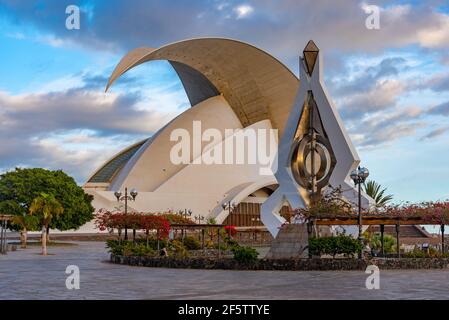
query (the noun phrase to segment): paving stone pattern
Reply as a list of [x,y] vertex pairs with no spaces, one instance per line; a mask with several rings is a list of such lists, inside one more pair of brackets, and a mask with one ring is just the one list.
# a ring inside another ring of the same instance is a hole
[[[50,247],[49,251],[52,255],[46,257],[40,256],[38,248],[16,251],[4,256],[0,254],[0,299],[449,299],[449,270],[385,270],[380,272],[380,290],[367,290],[364,284],[368,275],[361,271],[246,271],[173,269],[124,266],[108,263],[109,255],[101,242],[77,242],[78,246],[62,247]],[[76,265],[80,268],[81,278],[81,290],[68,290],[65,285],[66,277],[65,270],[68,265]]]

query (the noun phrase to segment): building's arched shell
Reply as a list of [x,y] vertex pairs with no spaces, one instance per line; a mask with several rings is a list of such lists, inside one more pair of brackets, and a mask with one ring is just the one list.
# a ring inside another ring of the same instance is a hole
[[[223,95],[239,118],[244,127],[265,119],[269,119],[273,127],[279,130],[281,136],[299,84],[299,80],[288,68],[272,56],[265,52],[251,45],[236,40],[217,38],[204,38],[181,41],[164,46],[158,49],[148,48],[140,48],[130,51],[118,64],[111,76],[106,89],[121,75],[132,68],[145,62],[153,60],[167,60],[175,63],[173,65],[182,79],[183,75],[182,68],[177,67],[176,62],[185,65],[198,71],[208,79],[213,86],[208,89],[209,95],[215,88]],[[197,86],[185,86],[186,81],[182,81],[184,85],[191,102],[193,97],[198,97]],[[190,71],[188,81],[192,79]]]

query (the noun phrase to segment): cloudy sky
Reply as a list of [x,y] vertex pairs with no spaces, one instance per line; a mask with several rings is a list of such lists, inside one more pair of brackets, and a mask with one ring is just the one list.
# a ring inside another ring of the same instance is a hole
[[[215,36],[243,40],[266,50],[285,63],[294,73],[298,74],[297,58],[309,39],[314,39],[324,55],[326,85],[362,158],[362,164],[370,169],[372,178],[385,185],[398,201],[436,200],[449,198],[449,4],[445,1],[321,1],[269,0],[152,1],[148,0],[118,1],[68,1],[62,0],[32,1],[0,0],[0,171],[4,172],[18,166],[63,169],[82,184],[92,170],[123,147],[151,135],[164,124],[189,106],[187,98],[175,73],[166,62],[153,62],[137,67],[120,79],[108,93],[103,93],[106,82],[114,67],[126,52],[136,47],[155,47],[185,38]],[[79,30],[66,30],[66,6],[74,4],[81,8],[81,25]],[[380,6],[380,30],[367,29],[365,23],[368,5]]]

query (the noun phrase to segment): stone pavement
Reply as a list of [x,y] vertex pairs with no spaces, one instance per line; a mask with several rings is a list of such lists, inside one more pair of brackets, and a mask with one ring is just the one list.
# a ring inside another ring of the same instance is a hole
[[[449,299],[449,270],[426,270],[380,271],[380,290],[369,290],[365,288],[365,280],[368,275],[360,271],[323,272],[257,271],[192,270],[133,267],[107,263],[108,255],[102,242],[77,242],[78,246],[58,247],[50,247],[49,251],[52,255],[45,257],[38,255],[39,248],[15,251],[0,257],[0,299]],[[65,285],[66,276],[65,271],[68,265],[76,265],[80,268],[81,280],[80,290],[68,290]]]

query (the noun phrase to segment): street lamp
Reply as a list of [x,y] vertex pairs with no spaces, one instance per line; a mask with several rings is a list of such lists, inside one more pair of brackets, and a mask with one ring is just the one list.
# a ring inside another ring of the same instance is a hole
[[[126,219],[127,211],[128,201],[135,201],[136,198],[138,194],[138,192],[135,188],[131,189],[131,190],[128,196],[128,189],[129,188],[125,187],[125,193],[123,196],[121,191],[118,191],[114,192],[115,197],[116,197],[118,202],[123,201],[124,201],[125,207],[125,217]],[[127,230],[127,226],[125,224],[125,240],[128,240]]]
[[188,216],[190,217],[192,214],[193,213],[192,210],[185,209],[183,210],[179,210],[178,213],[180,216],[186,219],[187,219],[187,215]]
[[254,218],[255,217],[251,218],[253,229],[253,239],[256,243],[257,240],[256,231],[257,226],[260,221],[260,217]]
[[195,222],[197,222],[199,224],[205,219],[204,216],[200,215],[196,215],[198,216],[194,216]]
[[[367,168],[359,166],[357,169],[353,170],[350,174],[351,179],[352,179],[357,187],[358,184],[358,224],[359,232],[358,239],[360,242],[363,249],[362,227],[361,203],[361,184],[365,182],[366,178],[369,176],[369,172]],[[363,253],[359,252],[359,258],[361,258]]]
[[[193,213],[192,210],[184,209],[183,211],[182,209],[178,211],[178,214],[183,218],[187,219],[187,216],[191,217],[192,213]],[[182,239],[184,239],[185,232],[183,227],[182,229],[182,235],[181,233]]]
[[233,210],[234,209],[238,206],[237,205],[236,203],[231,203],[231,201],[227,201],[226,203],[225,201],[222,205],[223,210],[229,210],[229,216]]

